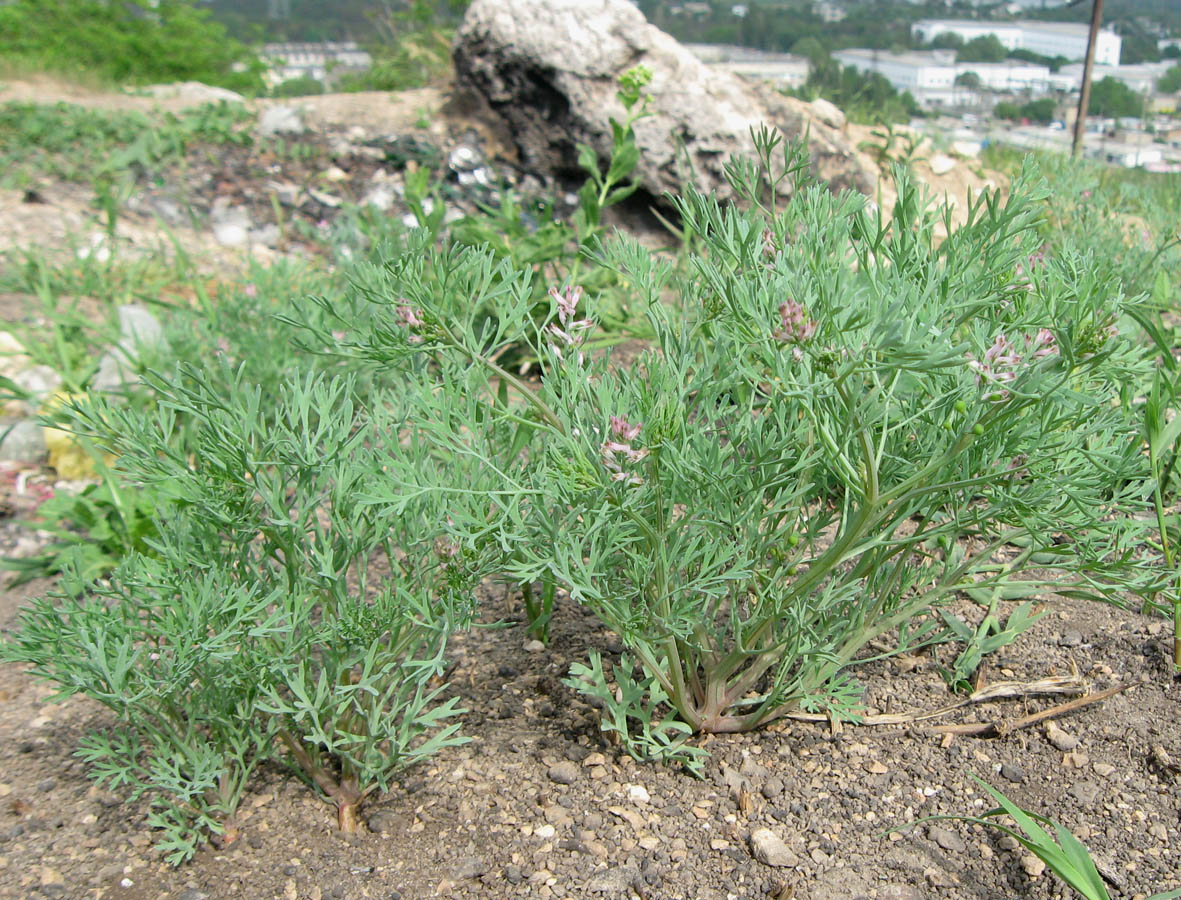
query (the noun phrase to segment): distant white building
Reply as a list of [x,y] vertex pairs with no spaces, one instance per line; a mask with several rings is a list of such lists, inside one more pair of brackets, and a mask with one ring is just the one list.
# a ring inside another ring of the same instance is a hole
[[[1122,82],[1134,92],[1143,95],[1151,94],[1155,89],[1156,82],[1174,62],[1166,61],[1162,63],[1145,63],[1133,65],[1117,66],[1096,65],[1093,69],[1092,81],[1097,82],[1107,77],[1111,77]],[[1081,86],[1083,63],[1064,65],[1056,75],[1060,78],[1069,78],[1072,83],[1071,90],[1078,90]]]
[[791,54],[767,52],[741,46],[706,44],[687,44],[686,46],[696,57],[712,67],[748,78],[772,82],[783,87],[797,88],[806,81],[810,71],[810,63],[807,58]]
[[958,72],[951,53],[927,52],[892,53],[868,49],[844,49],[831,54],[834,60],[863,72],[875,72],[882,75],[899,91],[909,91],[921,106],[943,106],[955,104],[964,90],[954,85]]
[[996,63],[956,63],[957,75],[972,71],[980,78],[982,86],[997,92],[1043,94],[1051,90],[1051,74],[1048,67],[1014,60]]
[[817,0],[813,4],[812,9],[813,13],[825,23],[834,23],[842,21],[847,18],[848,12],[840,5],[830,0]]
[[980,80],[981,87],[1000,92],[1043,94],[1050,90],[1050,73],[1048,67],[1015,61],[996,63],[955,63],[953,51],[917,51],[896,54],[866,49],[850,49],[833,52],[833,58],[843,65],[881,74],[899,91],[909,91],[921,106],[945,106],[974,101],[975,97],[970,90],[956,84],[957,78],[968,72],[974,72]]
[[307,77],[323,82],[331,72],[348,71],[363,71],[371,66],[372,60],[369,53],[351,42],[296,43],[277,43],[265,44],[262,49],[261,57],[270,66],[265,78],[271,86],[291,79]]
[[[1007,50],[1024,50],[1048,57],[1062,56],[1073,61],[1085,58],[1089,29],[1087,25],[1074,23],[1023,21],[1011,22],[990,22],[957,20],[925,19],[914,23],[912,33],[926,43],[943,34],[955,34],[965,42],[993,34]],[[1097,64],[1118,66],[1122,43],[1121,37],[1113,31],[1101,30],[1097,35],[1095,58]]]
[[1098,155],[1107,162],[1130,168],[1155,164],[1163,162],[1163,151],[1159,146],[1145,145],[1136,145],[1120,142],[1112,142],[1103,145]]

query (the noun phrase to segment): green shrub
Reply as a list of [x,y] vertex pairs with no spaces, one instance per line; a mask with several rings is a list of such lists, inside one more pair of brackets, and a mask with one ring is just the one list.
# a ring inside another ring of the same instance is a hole
[[245,46],[229,38],[223,27],[189,0],[159,0],[158,4],[140,0],[109,2],[102,0],[15,0],[0,7],[0,56],[62,73],[87,73],[118,82],[146,83],[196,80],[251,94],[261,93],[263,65]]
[[[151,801],[150,824],[161,830],[159,847],[176,863],[189,858],[209,833],[234,836],[236,810],[252,772],[266,759],[285,764],[333,806],[341,830],[356,830],[358,806],[374,791],[387,789],[400,769],[460,740],[453,717],[463,711],[427,681],[441,674],[447,634],[470,617],[474,586],[484,574],[474,555],[442,539],[446,511],[422,496],[374,505],[388,456],[414,458],[414,466],[435,466],[423,448],[388,441],[407,427],[393,395],[369,395],[361,406],[355,380],[299,375],[272,397],[233,376],[223,360],[213,382],[192,366],[152,385],[160,401],[152,413],[106,404],[72,406],[74,426],[117,457],[125,478],[151,486],[158,497],[151,557],[133,552],[110,578],[79,598],[59,591],[22,612],[20,631],[0,648],[3,659],[31,663],[35,674],[58,685],[61,695],[84,693],[117,713],[118,725],[84,739],[80,751],[99,781]],[[187,450],[175,442],[177,416],[190,420]],[[456,482],[482,483],[456,471]]]
[[[374,319],[342,342],[344,353],[385,365],[430,360],[410,387],[422,409],[418,433],[445,453],[482,461],[501,487],[468,507],[466,489],[393,463],[382,501],[426,489],[452,499],[451,528],[459,544],[501,548],[505,572],[522,583],[553,579],[621,636],[641,672],[615,671],[620,695],[610,692],[601,666],[578,667],[571,682],[598,697],[626,695],[627,710],[608,706],[607,720],[633,719],[630,752],[698,765],[687,732],[748,730],[802,708],[856,719],[860,692],[850,673],[874,644],[874,658],[947,638],[935,609],[960,590],[1004,587],[1053,569],[1078,592],[1105,593],[1128,571],[1126,536],[1103,527],[1107,514],[1136,500],[1143,468],[1136,422],[1114,404],[1147,368],[1143,353],[1116,330],[1133,304],[1095,258],[1073,252],[1031,267],[1046,188],[1032,169],[1014,185],[1008,203],[986,194],[940,245],[919,188],[899,169],[899,200],[891,218],[871,215],[861,195],[832,193],[806,181],[807,159],[798,148],[773,161],[774,140],[762,134],[760,163],[734,163],[730,177],[753,211],[742,213],[692,191],[676,202],[685,223],[704,243],[683,280],[635,242],[620,238],[595,258],[626,281],[649,318],[656,348],[626,370],[584,351],[593,335],[595,304],[573,285],[552,288],[549,324],[533,326],[530,276],[476,249],[412,252],[365,276],[358,302]],[[544,363],[540,385],[527,385],[495,363],[505,348],[523,340]],[[789,173],[786,210],[763,205],[772,171]],[[675,311],[660,301],[673,285],[681,297]],[[1016,549],[1003,565],[993,558],[1005,546]]]
[[302,76],[283,81],[273,87],[270,92],[272,97],[280,98],[298,97],[325,93],[325,84],[319,80],[309,76]]

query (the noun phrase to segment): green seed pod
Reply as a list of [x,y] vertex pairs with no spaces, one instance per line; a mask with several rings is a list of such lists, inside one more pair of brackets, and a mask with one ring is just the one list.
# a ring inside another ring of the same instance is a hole
[[798,546],[801,539],[797,533],[792,533],[787,539],[788,545],[793,548]]
[[954,406],[955,412],[962,414],[966,412],[967,409],[967,405],[964,401],[960,400],[955,402]]
[[984,426],[978,423],[973,426],[972,430],[974,434],[979,435],[983,435],[985,432]]
[[789,576],[795,576],[798,572],[798,567],[792,566],[787,568],[786,573]]

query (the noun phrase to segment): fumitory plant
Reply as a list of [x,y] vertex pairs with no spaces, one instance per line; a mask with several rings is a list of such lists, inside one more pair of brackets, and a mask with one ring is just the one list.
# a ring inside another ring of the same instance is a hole
[[[414,466],[440,464],[411,438],[394,398],[374,389],[362,406],[353,379],[307,374],[293,379],[272,399],[226,370],[211,378],[192,367],[152,384],[159,403],[153,414],[107,404],[72,407],[72,425],[114,456],[123,476],[151,486],[161,500],[152,558],[133,554],[108,582],[83,597],[64,592],[39,601],[23,614],[20,630],[2,650],[5,659],[31,663],[35,674],[59,685],[61,695],[81,693],[107,705],[119,717],[115,728],[86,738],[81,750],[99,780],[150,798],[161,846],[175,863],[187,859],[210,832],[233,839],[236,809],[255,766],[267,759],[288,766],[334,807],[340,829],[354,831],[363,798],[388,787],[403,768],[459,741],[457,701],[442,698],[443,654],[448,633],[470,617],[473,587],[484,575],[477,557],[444,540],[444,511],[427,493],[379,504],[372,503],[385,455],[395,454]],[[173,439],[178,419],[186,420],[189,443],[181,448]]]
[[[421,407],[417,434],[446,453],[477,461],[497,478],[497,490],[479,494],[420,468],[387,463],[386,500],[421,490],[449,498],[449,531],[464,548],[496,547],[507,575],[522,582],[552,578],[620,635],[642,675],[623,667],[628,689],[609,690],[599,661],[575,668],[572,683],[610,703],[628,703],[636,729],[626,740],[633,755],[695,762],[685,733],[745,731],[802,709],[856,720],[861,704],[856,665],[946,637],[935,608],[957,593],[1050,576],[1064,590],[1100,593],[1130,552],[1103,519],[1124,502],[1129,475],[1142,469],[1135,426],[1112,402],[1139,375],[1143,357],[1118,331],[1129,302],[1095,259],[1066,253],[1030,270],[1042,183],[1033,169],[1016,181],[1006,202],[997,193],[980,196],[960,226],[943,210],[946,240],[935,241],[937,214],[902,170],[894,213],[871,213],[862,195],[830,192],[808,178],[806,156],[762,132],[758,160],[734,162],[729,171],[748,208],[725,207],[693,190],[675,201],[682,218],[704,243],[684,278],[635,242],[619,236],[595,257],[631,286],[655,333],[654,348],[628,369],[587,351],[595,307],[573,284],[553,289],[548,323],[536,328],[529,317],[530,275],[472,248],[408,254],[363,279],[367,323],[341,342],[341,352],[384,364],[425,359],[406,395]],[[538,382],[523,382],[496,362],[505,345],[528,340],[544,366]],[[477,320],[473,308],[492,305],[496,321]],[[634,686],[646,684],[658,703],[643,703]],[[604,718],[618,732],[619,711],[608,708]],[[429,283],[420,278],[423,265],[442,275]],[[675,310],[661,300],[671,290],[680,295]],[[682,723],[683,731],[662,727],[662,716]]]

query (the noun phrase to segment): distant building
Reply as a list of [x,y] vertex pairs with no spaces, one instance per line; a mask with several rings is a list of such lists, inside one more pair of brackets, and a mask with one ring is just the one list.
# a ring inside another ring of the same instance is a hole
[[1122,142],[1110,142],[1103,145],[1098,155],[1107,162],[1113,164],[1131,168],[1162,163],[1164,154],[1160,147],[1147,144],[1143,145],[1138,145]]
[[[1089,30],[1087,25],[1072,23],[1023,21],[990,23],[981,21],[926,19],[915,23],[912,29],[914,35],[927,43],[941,34],[955,34],[965,42],[993,34],[1007,50],[1024,50],[1048,57],[1062,56],[1073,61],[1085,58]],[[1095,58],[1096,64],[1119,65],[1122,40],[1114,31],[1102,30],[1097,35]]]
[[974,72],[981,79],[981,86],[997,92],[1044,94],[1051,90],[1051,75],[1049,67],[1014,60],[996,63],[956,63],[957,75],[967,72]]
[[833,58],[842,64],[864,72],[877,72],[887,79],[898,91],[909,91],[921,106],[934,107],[973,102],[977,99],[972,90],[956,83],[959,76],[972,71],[979,78],[981,87],[1000,92],[1042,94],[1049,92],[1051,74],[1048,67],[1016,61],[996,63],[956,63],[952,51],[916,51],[896,54],[866,49],[850,49],[833,52]]
[[768,52],[739,46],[706,44],[686,44],[687,48],[698,58],[711,67],[745,77],[774,83],[782,87],[798,88],[806,81],[810,70],[810,62],[804,57],[789,54]]
[[846,18],[848,14],[844,8],[831,0],[819,0],[813,3],[812,9],[813,13],[825,23],[834,23],[842,21]]
[[[1154,92],[1156,82],[1172,64],[1171,60],[1161,63],[1145,63],[1133,65],[1115,66],[1097,65],[1093,67],[1092,82],[1097,82],[1107,77],[1111,77],[1122,82],[1135,93],[1146,95]],[[1083,64],[1077,63],[1063,66],[1056,75],[1060,78],[1069,78],[1072,83],[1072,91],[1081,88]]]
[[357,42],[344,42],[298,43],[273,43],[263,45],[261,56],[270,68],[265,78],[271,86],[289,80],[299,78],[312,78],[323,83],[333,72],[363,71],[371,66],[372,61],[369,53],[359,47]]
[[899,91],[909,91],[921,106],[942,106],[955,104],[965,91],[954,84],[959,73],[953,59],[953,55],[936,52],[919,52],[895,53],[866,49],[846,49],[833,52],[832,58],[845,66],[850,66],[862,72],[875,72],[882,75]]

